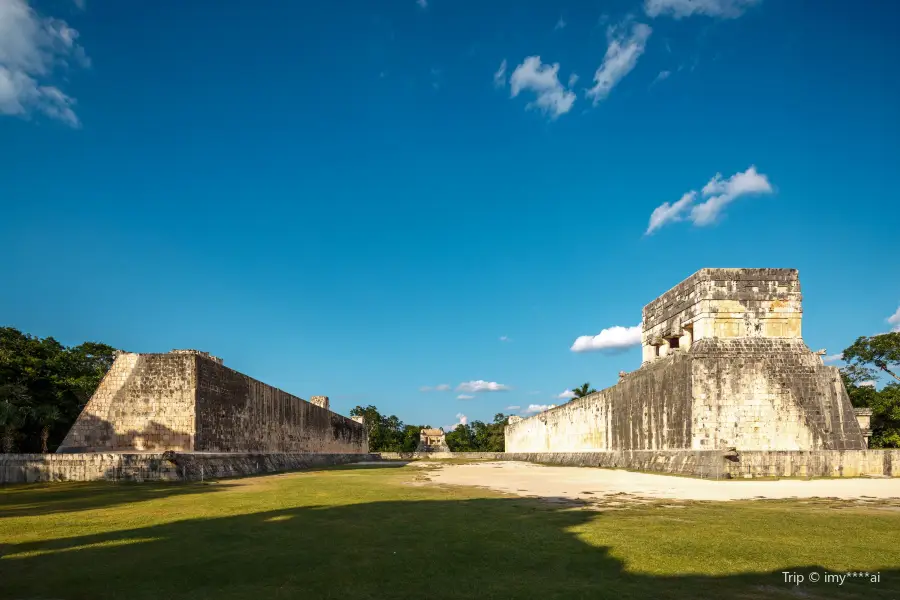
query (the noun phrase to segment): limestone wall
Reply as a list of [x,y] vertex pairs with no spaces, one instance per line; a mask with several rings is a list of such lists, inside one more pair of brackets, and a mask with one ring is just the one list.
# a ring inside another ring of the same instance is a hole
[[324,467],[378,459],[377,455],[353,453],[330,454],[320,453],[185,453],[171,451],[164,453],[85,453],[63,454],[0,454],[0,484],[52,482],[59,481],[196,481],[207,479],[242,476]]
[[193,355],[175,354],[144,354],[122,353],[116,359],[60,446],[57,452],[137,451],[192,450],[195,430],[194,397],[196,383],[196,359]]
[[702,269],[643,307],[642,338],[643,360],[648,361],[669,354],[674,348],[687,349],[694,341],[710,338],[765,337],[801,338],[802,300],[798,271],[794,269]]
[[510,452],[556,452],[671,449],[710,450],[733,448],[740,450],[854,450],[866,448],[866,442],[836,368],[824,366],[821,358],[807,348],[800,337],[802,310],[798,272],[792,269],[702,269],[644,307],[642,326],[643,362],[638,370],[626,375],[613,387],[528,418],[509,423],[506,429],[506,450]]
[[800,339],[743,338],[739,339],[706,339],[695,343],[688,354],[692,364],[691,401],[692,449],[701,450],[735,447],[741,450],[828,450],[865,449],[865,442],[837,368],[823,365],[820,357],[810,351]]
[[368,449],[365,429],[361,424],[294,396],[212,361],[199,359],[197,371],[197,425],[195,450],[214,452],[310,452],[333,453],[366,453]]
[[685,355],[679,354],[662,359],[624,377],[617,385],[509,425],[505,428],[506,452],[566,452],[596,450],[683,449],[691,447],[691,425],[690,362]]
[[161,451],[364,453],[368,451],[365,427],[359,423],[329,411],[327,397],[318,397],[317,406],[224,366],[221,359],[196,351],[175,351],[165,354],[120,354],[58,449],[58,453]]

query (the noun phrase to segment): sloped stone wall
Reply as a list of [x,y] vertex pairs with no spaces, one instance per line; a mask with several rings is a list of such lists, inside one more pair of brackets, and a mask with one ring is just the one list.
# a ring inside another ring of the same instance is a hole
[[145,354],[123,353],[118,356],[57,451],[61,453],[74,452],[192,450],[195,429],[194,396],[196,384],[196,359],[193,355],[175,354]]
[[862,433],[836,367],[823,366],[820,357],[811,352],[800,339],[740,338],[736,339],[707,339],[696,342],[689,352],[692,368],[692,448],[702,450],[735,447],[741,450],[860,450],[866,448]]
[[614,386],[508,425],[505,429],[506,452],[574,452],[594,450],[646,450],[691,448],[691,366],[689,358],[683,354],[677,354],[656,361],[633,373],[627,375]]
[[195,450],[207,452],[306,452],[329,453],[364,453],[368,451],[366,432],[362,424],[282,391],[215,362],[200,358],[197,367],[197,425]]

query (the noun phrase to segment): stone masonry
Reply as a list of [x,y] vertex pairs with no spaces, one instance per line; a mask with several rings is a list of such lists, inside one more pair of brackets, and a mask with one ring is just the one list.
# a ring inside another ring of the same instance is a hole
[[856,450],[866,449],[865,437],[835,367],[824,366],[820,355],[809,350],[801,338],[802,305],[798,272],[793,269],[702,269],[643,308],[642,328],[643,365],[632,373],[622,373],[616,385],[524,420],[509,422],[506,428],[506,452],[554,452],[662,450],[718,450],[732,448],[749,451]]
[[269,452],[364,453],[368,451],[365,429],[362,424],[330,411],[328,397],[314,397],[311,403],[224,366],[222,360],[207,353],[190,350],[176,350],[165,354],[120,353],[59,448],[60,453],[87,452],[195,451],[204,452]]

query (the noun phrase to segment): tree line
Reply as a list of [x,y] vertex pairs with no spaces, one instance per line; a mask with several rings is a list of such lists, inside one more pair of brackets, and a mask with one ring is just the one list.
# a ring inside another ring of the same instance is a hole
[[114,361],[115,349],[103,343],[87,342],[68,348],[51,337],[39,338],[9,327],[2,327],[0,331],[0,449],[4,452],[49,452],[57,448]]
[[[414,452],[419,444],[421,430],[432,428],[431,425],[415,425],[405,424],[395,415],[387,416],[381,414],[374,405],[353,407],[349,415],[356,417],[362,416],[367,430],[370,452]],[[450,450],[454,452],[503,452],[505,447],[504,428],[508,421],[508,417],[498,412],[491,424],[476,420],[470,423],[458,424],[450,431],[446,432],[445,439]]]
[[[0,331],[0,452],[49,452],[57,448],[112,364],[116,350],[107,344],[92,342],[66,347],[51,337],[41,338],[4,326]],[[872,409],[870,448],[900,448],[900,331],[867,337],[860,337],[842,353],[845,363],[841,375],[853,406]],[[413,452],[418,446],[420,430],[431,426],[405,424],[395,415],[382,415],[374,405],[354,407],[351,416],[363,416],[368,430],[370,450],[375,451]],[[457,425],[445,435],[450,451],[500,452],[504,450],[504,429],[509,417],[498,412],[492,422],[475,421]],[[586,383],[573,389],[575,397],[582,397],[596,391]],[[895,380],[878,390],[873,383],[881,373]]]

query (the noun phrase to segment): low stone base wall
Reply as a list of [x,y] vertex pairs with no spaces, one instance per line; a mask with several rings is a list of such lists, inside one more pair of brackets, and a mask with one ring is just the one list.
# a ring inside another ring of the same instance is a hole
[[900,450],[747,451],[741,452],[674,450],[660,451],[612,451],[557,453],[489,453],[467,452],[431,453],[379,453],[383,460],[463,459],[519,461],[553,465],[610,468],[693,476],[712,479],[778,477],[857,477],[861,476],[900,477]]
[[481,460],[512,460],[507,458],[508,454],[503,452],[382,452],[377,454],[381,459],[388,460],[435,460],[458,459]]
[[377,454],[250,453],[198,453],[167,452],[163,453],[84,453],[62,454],[0,454],[0,484],[63,481],[195,481],[203,479],[243,476],[331,466],[379,459]]

